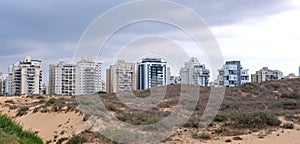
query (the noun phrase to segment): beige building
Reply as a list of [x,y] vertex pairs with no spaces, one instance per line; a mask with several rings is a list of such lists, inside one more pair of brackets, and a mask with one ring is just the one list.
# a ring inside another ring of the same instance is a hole
[[200,63],[199,59],[192,57],[189,61],[184,64],[184,68],[183,66],[180,71],[181,83],[184,84],[195,84],[203,86],[208,86],[209,82],[210,72],[208,69],[206,69],[205,65]]
[[133,63],[127,63],[123,60],[118,60],[116,64],[115,65],[111,65],[109,69],[106,70],[106,91],[109,93],[114,93],[122,91],[126,91],[135,90],[136,88],[136,81],[135,64]]
[[92,57],[82,57],[80,61],[77,62],[75,70],[75,94],[77,95],[90,94],[94,94],[99,91],[102,91],[102,84],[101,71],[102,63],[98,63],[94,61]]
[[75,93],[75,65],[70,63],[66,61],[62,61],[57,64],[51,65],[49,67],[49,94],[68,95],[74,95]]
[[278,80],[283,78],[283,73],[281,71],[277,70],[271,70],[267,67],[263,67],[261,70],[257,71],[256,70],[256,74],[252,74],[251,77],[251,82],[255,82],[258,83],[266,81],[274,80]]
[[12,69],[12,82],[10,88],[11,86],[11,95],[15,95],[32,94],[40,94],[41,92],[42,84],[41,86],[42,78],[42,62],[39,60],[32,60],[30,56],[25,56],[24,61],[21,61],[17,63],[13,64]]

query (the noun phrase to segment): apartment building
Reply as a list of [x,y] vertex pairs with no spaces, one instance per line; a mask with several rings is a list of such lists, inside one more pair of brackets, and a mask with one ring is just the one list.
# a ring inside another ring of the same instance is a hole
[[170,84],[180,84],[181,82],[181,77],[179,76],[170,76]]
[[277,70],[272,70],[267,67],[263,67],[261,70],[257,71],[256,70],[256,74],[252,74],[251,77],[251,82],[255,82],[258,83],[266,81],[274,80],[278,80],[283,78],[283,73],[281,71]]
[[7,80],[8,76],[0,72],[0,94],[4,95],[7,94]]
[[123,60],[118,60],[116,64],[115,65],[111,65],[106,71],[106,92],[111,93],[115,93],[117,92],[134,90],[136,89],[136,74],[135,69],[136,71],[135,64],[136,63],[127,63]]
[[101,69],[102,63],[97,63],[93,61],[93,58],[89,57],[82,57],[80,61],[77,62],[75,70],[76,75],[75,82],[75,94],[77,95],[90,94],[94,94],[99,91],[102,91],[101,71]]
[[24,61],[21,61],[16,63],[9,67],[9,74],[9,80],[11,80],[10,86],[7,86],[12,90],[8,90],[10,95],[14,95],[33,94],[39,94],[41,93],[42,71],[42,61],[38,60],[32,60],[30,56],[25,56]]
[[170,84],[170,68],[167,68],[167,62],[161,60],[163,59],[160,58],[143,58],[142,61],[137,64],[137,89],[140,90],[144,90],[155,87],[161,86],[165,86],[169,84]]
[[210,72],[209,70],[205,68],[205,65],[200,63],[200,61],[196,58],[191,58],[189,61],[184,64],[184,68],[183,66],[180,71],[181,83],[184,84],[195,84],[203,86],[208,86],[210,74]]
[[248,69],[243,69],[243,68],[240,61],[227,61],[223,67],[223,68],[219,70],[219,74],[218,79],[220,87],[221,86],[231,87],[232,86],[237,86],[249,82],[249,78]]
[[68,95],[74,95],[75,93],[75,71],[76,65],[74,64],[72,64],[66,61],[62,61],[57,64],[49,65],[49,94]]

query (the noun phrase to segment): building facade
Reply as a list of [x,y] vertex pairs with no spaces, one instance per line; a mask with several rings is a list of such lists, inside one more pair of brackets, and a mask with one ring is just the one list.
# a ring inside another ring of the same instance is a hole
[[227,61],[223,67],[223,68],[219,70],[219,74],[218,79],[220,87],[221,86],[229,87],[236,86],[249,82],[249,78],[248,69],[243,69],[243,67],[241,65],[240,61]]
[[251,82],[255,82],[258,83],[266,81],[274,80],[278,80],[283,78],[283,73],[281,71],[277,70],[271,70],[267,67],[263,67],[261,70],[257,71],[256,70],[256,74],[252,74],[251,77]]
[[25,56],[24,61],[21,61],[10,66],[11,70],[9,70],[9,77],[10,77],[9,81],[11,80],[10,86],[7,87],[12,89],[7,91],[11,94],[9,95],[14,95],[33,94],[40,94],[41,92],[42,84],[41,86],[42,78],[42,61],[38,60],[32,60],[30,56]]
[[70,63],[66,61],[62,61],[57,64],[51,65],[49,67],[49,94],[68,95],[74,95],[75,93],[75,70],[76,66],[74,64],[70,64]]
[[2,73],[0,73],[0,94],[2,95],[6,95],[7,93],[7,82],[8,76]]
[[167,62],[162,61],[161,58],[143,58],[142,61],[137,64],[137,89],[140,90],[144,90],[155,87],[161,86],[165,86],[169,84],[170,84],[170,70],[171,69],[167,68]]
[[200,61],[196,58],[191,58],[188,63],[187,61],[182,69],[181,67],[180,73],[181,81],[182,84],[195,84],[203,86],[208,86],[209,82],[210,72],[209,70],[205,68],[205,65],[200,63]]
[[127,63],[123,60],[118,60],[116,64],[115,65],[111,65],[109,69],[106,70],[106,92],[110,93],[114,93],[124,91],[136,90],[136,74],[135,69],[136,71],[135,64],[133,63]]
[[77,62],[75,71],[76,75],[75,82],[75,94],[77,95],[90,94],[94,94],[99,91],[103,91],[100,89],[102,88],[101,73],[101,68],[102,64],[101,63],[97,63],[93,61],[93,58],[89,57],[82,57],[80,61],[78,62]]

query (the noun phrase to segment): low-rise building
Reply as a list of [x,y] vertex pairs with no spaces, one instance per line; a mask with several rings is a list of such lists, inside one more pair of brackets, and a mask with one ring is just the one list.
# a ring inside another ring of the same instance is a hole
[[278,80],[283,78],[283,73],[281,71],[277,70],[272,70],[267,67],[263,67],[261,70],[257,71],[256,72],[256,73],[251,75],[251,82],[259,83],[261,82],[274,80]]

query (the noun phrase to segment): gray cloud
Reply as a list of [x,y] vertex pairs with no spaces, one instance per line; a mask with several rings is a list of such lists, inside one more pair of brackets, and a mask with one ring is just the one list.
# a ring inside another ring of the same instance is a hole
[[[20,1],[16,0],[0,1],[0,46],[1,50],[0,57],[1,62],[0,69],[1,72],[6,72],[8,65],[13,63],[22,59],[24,55],[31,55],[35,58],[44,60],[44,71],[47,71],[48,63],[55,63],[60,59],[69,58],[73,56],[74,49],[82,34],[90,23],[98,16],[107,10],[119,4],[128,2],[124,0],[100,0],[77,1],[69,0],[47,0],[43,1],[37,0]],[[216,26],[229,25],[233,23],[237,23],[244,20],[262,17],[279,13],[289,9],[293,9],[291,2],[287,0],[209,0],[197,0],[185,1],[173,0],[187,7],[199,14],[210,26]],[[148,24],[134,26],[122,32],[125,38],[128,35],[135,35],[138,33],[148,33]],[[152,25],[151,32],[164,33],[172,32],[170,30],[161,25]],[[169,12],[170,16],[174,16],[184,20],[185,17],[180,17],[180,12],[173,10],[167,10],[163,12]],[[162,12],[154,9],[153,12],[159,14]],[[117,21],[118,18],[111,18]],[[114,45],[119,46],[118,43]]]

